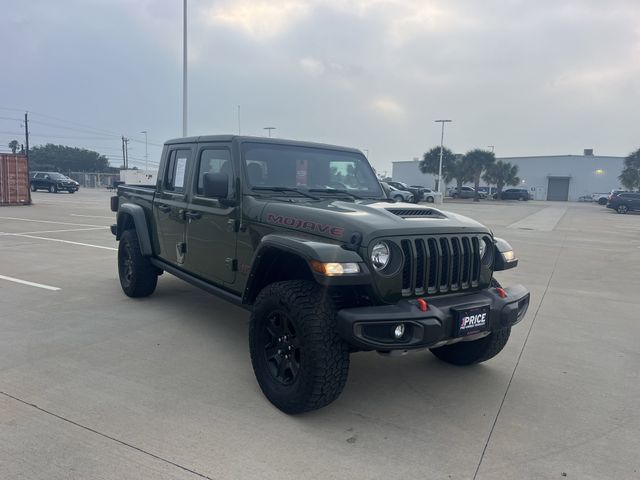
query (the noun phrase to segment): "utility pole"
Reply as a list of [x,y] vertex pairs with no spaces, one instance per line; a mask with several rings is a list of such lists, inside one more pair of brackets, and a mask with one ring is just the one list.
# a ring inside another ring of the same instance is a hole
[[442,194],[442,173],[443,153],[443,149],[444,127],[445,123],[451,122],[453,120],[442,119],[440,120],[435,120],[435,123],[441,123],[442,127],[441,132],[441,144],[439,160],[438,182],[438,186],[437,191]]
[[128,143],[129,139],[123,136],[122,137],[122,145],[123,163],[123,167],[126,171],[128,168]]
[[[29,140],[28,117],[28,112],[25,112],[24,117],[25,133],[26,155],[26,159],[27,175],[29,175]],[[28,203],[31,204],[31,189],[29,183],[27,183],[27,189],[29,197],[27,198],[29,199]],[[17,171],[16,174],[17,177]]]
[[268,131],[268,137],[271,138],[271,131],[276,129],[276,127],[264,127],[263,129]]
[[494,150],[495,146],[493,145],[489,145],[486,147],[491,148],[491,152],[494,153]]
[[238,131],[238,135],[241,135],[241,123],[240,110],[241,108],[239,104],[237,107]]
[[183,137],[187,137],[187,0],[183,0]]
[[142,132],[145,136],[145,175],[148,170],[148,140],[147,136],[148,132],[145,130],[140,132],[141,134]]

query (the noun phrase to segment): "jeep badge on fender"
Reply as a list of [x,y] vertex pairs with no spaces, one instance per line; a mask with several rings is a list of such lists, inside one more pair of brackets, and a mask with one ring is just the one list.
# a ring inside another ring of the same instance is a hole
[[182,138],[165,142],[156,187],[120,185],[110,207],[117,213],[117,223],[111,229],[119,243],[117,259],[121,288],[130,298],[152,295],[162,272],[167,272],[250,311],[249,340],[251,359],[256,378],[265,396],[283,412],[294,414],[324,407],[337,398],[345,386],[352,351],[399,353],[428,348],[439,359],[459,366],[488,361],[505,347],[512,327],[523,319],[529,304],[529,291],[520,284],[502,288],[494,278],[494,272],[515,267],[518,262],[510,245],[475,220],[423,205],[395,203],[387,197],[365,156],[358,150],[328,145],[273,139],[225,135]]

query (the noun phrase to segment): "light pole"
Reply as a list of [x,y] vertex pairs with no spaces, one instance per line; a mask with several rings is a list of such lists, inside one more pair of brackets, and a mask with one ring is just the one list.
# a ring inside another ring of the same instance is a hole
[[441,144],[439,160],[438,181],[438,192],[442,194],[442,173],[443,153],[443,149],[444,127],[445,123],[451,122],[453,120],[445,119],[441,119],[439,120],[435,120],[435,123],[441,123]]
[[183,0],[183,137],[187,137],[187,0]]
[[148,140],[147,136],[148,132],[146,130],[139,132],[145,135],[145,175],[148,170]]
[[268,137],[271,138],[271,131],[276,129],[276,127],[264,127],[263,129],[268,131]]

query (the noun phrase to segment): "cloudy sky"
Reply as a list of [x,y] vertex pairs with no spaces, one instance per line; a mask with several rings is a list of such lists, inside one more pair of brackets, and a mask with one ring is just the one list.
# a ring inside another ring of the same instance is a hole
[[[189,134],[237,133],[240,104],[242,134],[264,135],[263,127],[276,126],[275,136],[340,144],[368,150],[375,168],[388,171],[392,161],[415,158],[440,141],[437,118],[450,118],[444,142],[456,152],[494,144],[497,156],[581,153],[583,148],[594,148],[597,154],[624,155],[640,146],[640,0],[189,0]],[[52,142],[93,148],[112,157],[117,165],[121,133],[131,137],[130,156],[140,163],[144,155],[144,130],[149,131],[151,161],[157,161],[160,142],[181,135],[182,0],[2,0],[0,100],[0,140],[3,146],[20,131],[19,117],[29,109],[33,144]]]

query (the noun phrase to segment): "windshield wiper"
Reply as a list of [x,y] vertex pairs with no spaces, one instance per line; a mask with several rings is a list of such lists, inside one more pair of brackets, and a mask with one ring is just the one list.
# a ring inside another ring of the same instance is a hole
[[261,191],[285,192],[293,192],[315,200],[322,200],[318,197],[310,194],[302,190],[296,188],[290,187],[266,186],[251,186],[252,190]]
[[350,196],[355,199],[364,200],[364,197],[359,196],[348,191],[347,190],[330,188],[327,188],[323,189],[309,189],[309,192],[328,193],[333,193],[344,194]]

